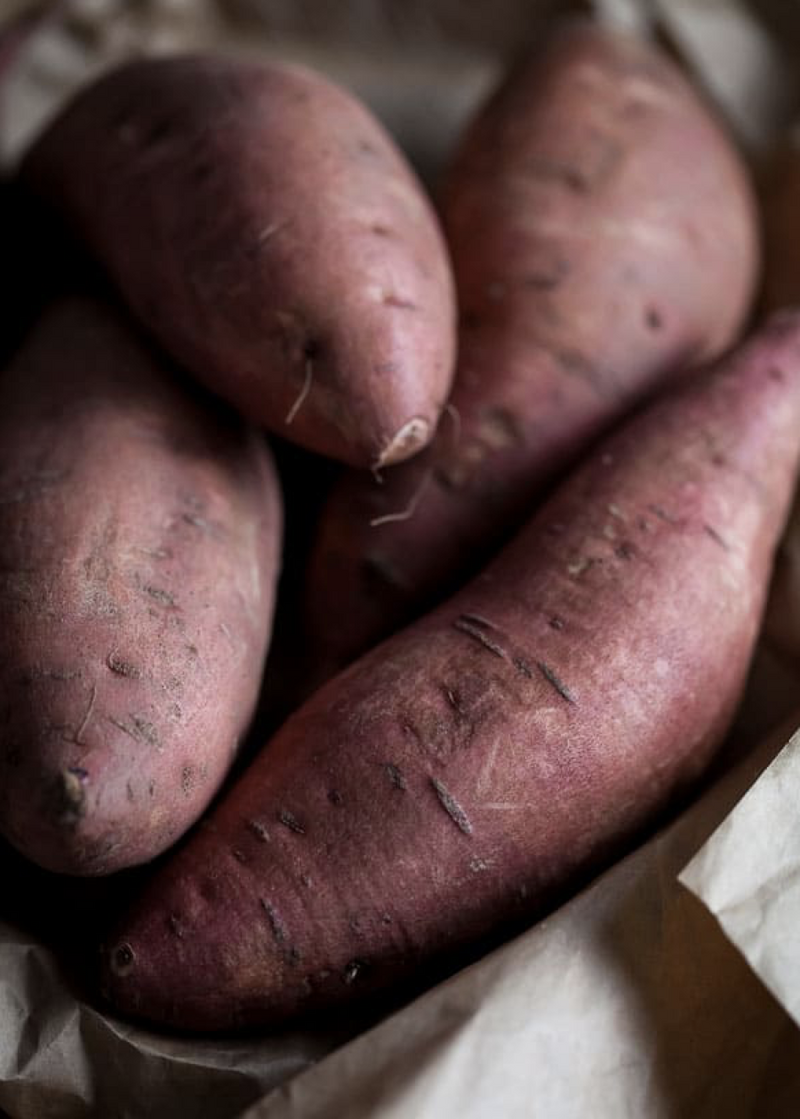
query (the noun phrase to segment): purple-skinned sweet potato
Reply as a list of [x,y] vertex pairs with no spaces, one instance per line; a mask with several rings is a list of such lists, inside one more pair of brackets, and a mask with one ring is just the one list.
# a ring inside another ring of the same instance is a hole
[[208,55],[141,61],[123,66],[78,95],[27,154],[22,167],[22,180],[61,213],[114,278],[127,303],[176,359],[250,419],[317,452],[360,466],[380,467],[408,457],[430,440],[450,386],[454,365],[455,309],[449,264],[436,217],[410,167],[380,124],[356,99],[323,77],[298,67]]
[[311,557],[306,598],[309,683],[326,676],[452,590],[506,538],[558,474],[611,423],[686,367],[712,357],[733,342],[750,305],[758,262],[755,209],[746,169],[713,114],[672,62],[655,47],[590,24],[570,24],[512,71],[469,128],[446,178],[440,210],[452,257],[461,314],[458,366],[450,410],[427,451],[376,481],[367,473],[346,472],[329,499]]
[[179,379],[168,363],[149,350],[127,319],[99,300],[71,296],[51,305],[0,378],[0,631],[4,634],[0,676],[0,831],[20,852],[49,870],[95,876],[151,859],[175,841],[200,814],[223,781],[256,703],[270,630],[280,551],[282,509],[272,463],[265,441],[222,404]]
[[448,602],[375,649],[328,683],[287,721],[202,827],[157,874],[110,940],[103,982],[119,1011],[186,1029],[206,1030],[272,1023],[399,983],[431,957],[444,954],[544,905],[555,891],[608,858],[704,771],[720,744],[739,697],[761,617],[775,545],[784,523],[800,455],[800,315],[778,318],[732,357],[647,409],[594,451],[488,568]]

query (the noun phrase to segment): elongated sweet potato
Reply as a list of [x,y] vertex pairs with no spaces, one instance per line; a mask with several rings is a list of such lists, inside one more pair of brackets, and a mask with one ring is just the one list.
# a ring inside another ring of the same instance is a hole
[[454,298],[448,260],[433,210],[400,152],[370,113],[342,89],[306,69],[205,55],[130,63],[81,93],[31,150],[22,168],[23,180],[59,209],[112,274],[130,307],[181,363],[250,418],[316,451],[363,467],[400,462],[431,438],[454,371]]
[[489,567],[445,605],[372,651],[325,686],[287,722],[202,829],[165,865],[111,942],[104,982],[118,1009],[190,1029],[210,1029],[272,1021],[394,983],[425,959],[485,933],[544,901],[575,874],[609,856],[709,762],[737,702],[760,620],[774,547],[782,528],[800,453],[800,319],[800,315],[777,320],[722,366],[641,414],[591,456]]
[[271,460],[262,440],[217,401],[194,395],[140,342],[126,321],[100,302],[74,297],[53,305],[0,378],[0,663],[0,830],[22,853],[48,869],[77,874],[101,874],[150,859],[172,843],[198,816],[220,785],[254,708],[269,634],[280,549],[281,511]]
[[564,28],[540,52],[512,72],[469,129],[449,174],[441,208],[462,309],[458,365],[450,418],[443,421],[431,448],[378,483],[366,474],[346,474],[328,502],[310,564],[306,647],[321,662],[313,675],[325,676],[456,587],[527,514],[548,483],[601,431],[674,372],[724,350],[739,330],[753,291],[758,253],[753,200],[745,168],[706,106],[670,61],[654,47],[581,23]]

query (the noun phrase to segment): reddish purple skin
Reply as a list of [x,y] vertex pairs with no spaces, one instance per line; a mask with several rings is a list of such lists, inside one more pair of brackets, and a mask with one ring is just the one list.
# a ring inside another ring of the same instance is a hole
[[128,321],[99,301],[71,298],[52,305],[0,378],[0,624],[4,653],[0,666],[0,831],[22,853],[48,870],[81,875],[102,875],[151,859],[174,842],[205,809],[229,768],[255,706],[270,630],[280,551],[282,514],[276,476],[263,439],[215,400],[192,392],[141,342]]
[[[368,474],[346,473],[328,501],[312,556],[307,587],[307,643],[318,663],[310,675],[323,678],[452,590],[520,524],[548,484],[606,427],[683,368],[721,352],[734,340],[750,305],[758,264],[754,201],[745,168],[715,119],[672,62],[654,47],[581,23],[564,30],[510,75],[469,128],[448,176],[441,207],[461,308],[458,367],[450,417],[445,417],[430,448],[377,484]],[[406,518],[373,525],[373,520],[405,512]]]
[[289,719],[208,821],[159,872],[110,942],[103,984],[118,1011],[186,1029],[209,1030],[274,1023],[398,983],[425,960],[497,929],[615,851],[707,766],[728,725],[741,689],[760,619],[776,541],[784,523],[800,452],[800,319],[799,315],[776,320],[727,362],[634,419],[587,460],[489,567],[450,601],[367,655],[329,683]]
[[[112,275],[129,306],[180,362],[252,420],[315,451],[361,467],[401,460],[429,441],[448,393],[454,366],[455,302],[449,263],[437,219],[410,167],[376,119],[352,95],[303,68],[204,55],[126,64],[79,95],[39,140],[23,163],[22,179],[58,209]],[[412,433],[397,441],[398,432],[415,420]]]

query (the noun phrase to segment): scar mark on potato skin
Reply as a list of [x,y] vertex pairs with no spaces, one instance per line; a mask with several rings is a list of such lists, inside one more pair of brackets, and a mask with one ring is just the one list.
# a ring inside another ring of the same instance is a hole
[[727,541],[721,536],[719,532],[708,523],[704,523],[703,528],[707,535],[719,545],[725,552],[730,552],[731,548]]
[[571,376],[575,376],[589,384],[600,397],[615,397],[613,379],[578,350],[567,347],[545,346],[546,350],[561,369]]
[[120,977],[124,977],[129,974],[136,962],[136,956],[131,946],[126,942],[122,942],[116,946],[110,954],[109,961],[109,965],[113,974]]
[[293,813],[286,809],[281,809],[277,814],[278,821],[295,834],[302,835],[306,835],[306,829]]
[[221,535],[218,527],[199,514],[186,512],[181,515],[183,521],[187,524],[212,538],[216,539]]
[[453,622],[453,627],[457,630],[471,637],[477,641],[484,647],[498,657],[505,659],[506,655],[505,650],[485,634],[481,628],[470,621],[468,615],[462,615]]
[[636,558],[638,554],[637,549],[630,542],[622,541],[614,549],[614,553],[618,558],[626,561],[631,560]]
[[464,716],[465,712],[460,699],[458,693],[445,684],[441,684],[442,691],[450,707],[460,716]]
[[594,556],[583,556],[567,566],[567,573],[571,578],[578,579],[587,572],[603,564],[604,560],[600,557]]
[[404,298],[395,293],[389,292],[383,294],[381,302],[386,306],[402,310],[415,311],[419,309],[418,305],[410,299]]
[[473,827],[465,811],[444,784],[434,777],[430,781],[439,802],[446,813],[463,834],[471,836],[473,832]]
[[530,680],[533,676],[533,670],[526,660],[520,657],[515,657],[513,660],[514,667],[524,676]]
[[162,588],[147,584],[143,589],[148,596],[161,605],[171,609],[177,608],[174,596],[169,592]]
[[361,960],[351,960],[346,966],[343,973],[343,980],[345,984],[349,985],[354,982],[365,968],[366,965]]
[[110,671],[117,675],[128,678],[137,679],[141,678],[141,673],[138,667],[118,656],[117,652],[112,650],[108,655],[106,663]]
[[260,821],[254,820],[248,820],[244,823],[247,828],[256,838],[260,842],[265,843],[269,842],[269,833],[265,826]]
[[659,520],[672,526],[678,526],[682,523],[680,519],[676,517],[659,505],[652,504],[648,506],[649,511],[655,515]]
[[383,767],[391,785],[396,789],[402,791],[406,791],[408,786],[405,776],[399,768],[394,763],[386,762]]
[[491,621],[480,615],[472,613],[465,613],[459,616],[460,618],[469,623],[483,628],[492,629],[498,629]]
[[130,721],[126,722],[109,715],[109,721],[120,730],[137,742],[143,742],[160,749],[162,745],[157,731],[153,724],[139,716],[131,713],[128,717]]
[[285,944],[288,938],[288,932],[275,906],[267,900],[263,898],[259,898],[259,904],[266,916],[273,936],[277,943],[281,945]]
[[548,682],[558,693],[564,699],[571,704],[576,704],[577,702],[574,696],[569,689],[559,678],[553,670],[546,663],[539,661],[537,667]]

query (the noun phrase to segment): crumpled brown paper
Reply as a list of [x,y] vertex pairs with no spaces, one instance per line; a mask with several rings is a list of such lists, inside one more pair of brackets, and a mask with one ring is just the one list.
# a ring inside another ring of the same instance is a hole
[[[0,1106],[14,1119],[130,1119],[201,1115],[206,1119],[233,1119],[251,1105],[250,1119],[483,1117],[744,1119],[800,1114],[800,963],[793,939],[800,896],[800,849],[794,791],[800,778],[800,740],[796,740],[755,780],[794,728],[794,723],[746,759],[675,822],[552,916],[346,1045],[363,1023],[343,1019],[326,1033],[298,1032],[269,1037],[211,1041],[164,1037],[115,1021],[87,1003],[60,963],[33,935],[0,920]],[[74,87],[111,62],[134,53],[207,46],[267,51],[310,62],[357,89],[395,131],[427,178],[434,179],[465,117],[491,81],[505,53],[518,47],[559,4],[557,0],[495,0],[489,7],[460,0],[354,0],[340,5],[284,0],[72,0],[67,14],[40,35],[20,60],[3,105],[0,151],[11,158]],[[600,14],[646,33],[656,31],[675,49],[717,100],[741,139],[757,155],[778,136],[795,110],[798,92],[791,60],[800,57],[800,14],[775,0],[595,0]],[[800,666],[766,648],[755,663],[749,702],[733,736],[741,747],[800,701]]]
[[239,1042],[189,1039],[156,1035],[106,1016],[84,1003],[49,950],[32,935],[0,921],[0,1107],[13,1119],[74,1119],[91,1116],[101,1119],[198,1116],[204,1119],[231,1119],[273,1086],[303,1070],[345,1035],[343,1030],[323,1034],[288,1032],[280,1037]]
[[796,734],[683,871],[680,880],[695,893],[715,916],[727,936],[749,962],[750,966],[798,1025],[800,1021],[800,863],[800,807],[797,792],[800,787],[800,732]]

